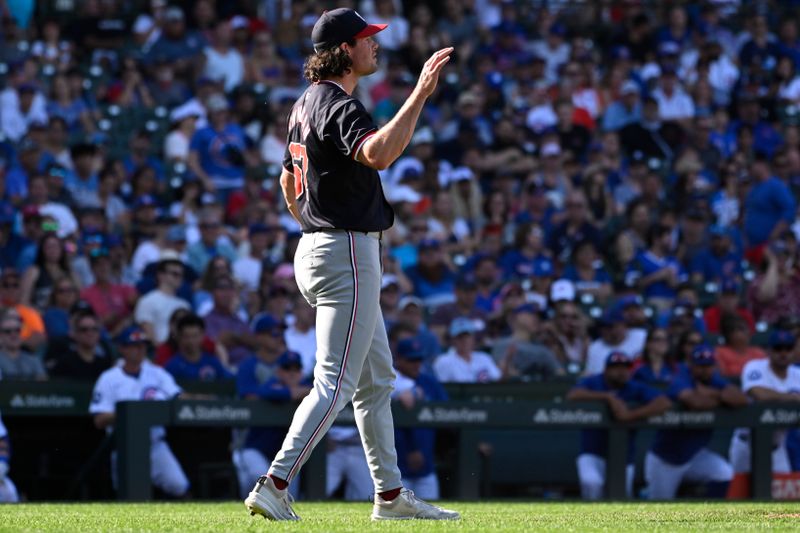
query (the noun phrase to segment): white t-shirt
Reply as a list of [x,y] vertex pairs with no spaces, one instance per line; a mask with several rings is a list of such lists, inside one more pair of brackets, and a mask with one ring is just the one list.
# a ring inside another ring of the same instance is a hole
[[[777,376],[771,368],[769,359],[760,359],[750,361],[743,367],[741,378],[742,391],[746,393],[753,388],[760,387],[780,393],[791,393],[800,394],[800,368],[793,366],[788,366],[786,378],[782,379]],[[776,431],[774,436],[776,444],[782,443],[786,431]],[[749,428],[740,428],[736,430],[737,435],[745,437],[749,435]]]
[[436,358],[433,366],[436,377],[442,382],[475,383],[485,383],[499,380],[501,372],[490,355],[484,352],[473,351],[469,362],[460,356],[452,349]]
[[169,160],[176,159],[183,161],[187,161],[190,149],[190,141],[180,130],[174,130],[167,135],[164,142],[164,152],[165,158]]
[[223,80],[225,93],[228,93],[242,82],[244,75],[244,63],[241,55],[236,49],[231,48],[223,55],[212,47],[208,47],[203,50],[206,57],[206,64],[204,74],[213,80]]
[[286,329],[284,336],[287,348],[300,354],[302,362],[302,371],[304,376],[309,377],[313,375],[316,359],[316,351],[317,347],[315,327],[310,328],[307,332],[303,333],[297,330],[295,326],[291,326]]
[[[121,360],[118,365],[107,370],[102,373],[95,384],[92,398],[89,408],[90,414],[107,413],[114,412],[116,403],[120,401],[152,400],[157,401],[170,400],[183,391],[172,376],[165,370],[145,360],[137,377],[123,372]],[[151,427],[151,440],[156,441],[162,439],[165,434],[164,427]],[[106,430],[111,433],[111,426]]]
[[659,87],[653,91],[653,96],[658,103],[659,115],[662,120],[679,120],[693,117],[695,113],[695,108],[692,98],[685,92],[681,89],[675,89],[671,96],[666,95]]
[[583,374],[590,375],[602,373],[605,367],[605,361],[611,351],[620,351],[624,353],[633,360],[638,359],[644,347],[647,334],[646,330],[638,328],[630,328],[625,338],[620,344],[613,346],[608,344],[601,338],[592,342],[588,348],[586,366]]
[[262,261],[248,255],[246,256],[241,256],[233,263],[232,272],[235,279],[243,284],[248,291],[257,291],[262,269]]
[[137,303],[135,310],[135,321],[140,324],[145,323],[150,323],[153,329],[155,339],[152,339],[158,344],[163,343],[168,338],[169,332],[169,320],[173,312],[178,309],[191,309],[189,303],[179,297],[167,294],[155,288],[142,297]]

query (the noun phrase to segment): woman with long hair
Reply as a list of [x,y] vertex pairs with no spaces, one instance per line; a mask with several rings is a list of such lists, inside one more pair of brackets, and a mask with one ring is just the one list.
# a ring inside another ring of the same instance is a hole
[[678,375],[687,370],[685,365],[675,360],[674,354],[670,349],[669,339],[667,330],[663,328],[655,328],[649,331],[641,357],[640,362],[632,374],[632,379],[642,382],[649,385],[668,384]]
[[728,377],[740,377],[745,364],[753,359],[762,359],[767,357],[766,353],[760,348],[751,344],[751,336],[750,329],[746,321],[737,314],[724,314],[721,320],[721,328],[724,344],[716,347],[715,351],[719,370],[722,375]]
[[21,281],[21,303],[34,306],[39,309],[44,309],[47,305],[56,280],[62,278],[68,278],[73,280],[76,286],[80,286],[78,278],[71,267],[64,242],[54,233],[45,233],[39,241],[35,260],[33,265],[26,270]]
[[43,314],[43,319],[47,335],[49,339],[66,336],[69,332],[69,318],[70,312],[73,307],[79,300],[79,294],[78,289],[73,280],[68,277],[62,277],[55,280],[47,308]]

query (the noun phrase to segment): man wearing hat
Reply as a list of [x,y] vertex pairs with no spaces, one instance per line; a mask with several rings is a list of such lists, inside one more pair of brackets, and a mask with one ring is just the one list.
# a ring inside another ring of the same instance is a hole
[[296,252],[296,277],[302,293],[317,309],[318,348],[315,387],[298,410],[289,433],[268,474],[261,477],[244,503],[251,513],[282,520],[298,520],[284,491],[346,403],[352,399],[356,418],[376,490],[372,519],[456,519],[459,515],[424,503],[403,487],[396,457],[390,405],[391,383],[394,378],[385,326],[380,316],[379,297],[381,279],[380,244],[382,233],[393,225],[394,214],[383,193],[377,170],[385,169],[397,159],[407,147],[423,105],[436,87],[439,73],[449,59],[452,47],[435,52],[423,67],[418,83],[396,116],[380,130],[360,102],[352,96],[360,79],[377,71],[377,45],[372,36],[386,26],[369,24],[355,11],[344,7],[322,13],[311,34],[314,51],[305,64],[305,75],[311,85],[296,102],[290,115],[287,148],[280,183],[288,209],[304,230]]
[[646,331],[640,328],[629,328],[626,323],[621,308],[615,305],[605,311],[598,321],[600,332],[600,338],[596,339],[589,345],[584,373],[589,376],[602,372],[607,354],[612,351],[621,351],[633,360],[638,358],[644,347],[646,336]]
[[689,269],[692,281],[696,283],[707,283],[711,282],[719,284],[728,279],[737,280],[741,278],[742,270],[741,265],[743,256],[734,249],[731,237],[731,230],[715,224],[710,227],[708,231],[710,239],[708,246],[692,257]]
[[[652,446],[645,459],[645,477],[649,487],[649,498],[656,500],[674,499],[682,480],[707,483],[706,496],[721,498],[726,495],[728,485],[733,476],[733,469],[726,459],[707,449],[713,434],[713,429],[664,429],[657,432]],[[689,372],[680,374],[672,381],[667,394],[671,400],[686,409],[696,411],[712,410],[721,406],[742,407],[750,403],[746,395],[738,388],[720,377],[715,369],[716,363],[713,348],[702,343],[693,349],[689,363]]]
[[611,103],[607,109],[603,117],[603,131],[615,131],[620,129],[625,126],[638,122],[641,117],[641,90],[639,86],[635,81],[628,79],[621,84],[619,92],[619,98]]
[[471,319],[477,323],[486,324],[488,313],[476,305],[477,297],[477,281],[474,275],[466,274],[458,277],[455,282],[455,302],[444,304],[437,307],[430,319],[430,330],[443,342],[447,335],[447,329],[452,321],[458,317],[465,317]]
[[[274,403],[282,403],[297,402],[306,396],[311,389],[311,379],[303,377],[302,357],[296,352],[285,349],[285,345],[278,343],[272,343],[283,347],[283,351],[277,353],[277,357],[267,358],[265,353],[252,357],[240,366],[236,381],[237,395],[243,399],[267,401]],[[267,470],[278,451],[288,428],[254,427],[246,430],[238,437],[233,455],[233,462],[236,467],[241,494],[247,496],[253,476],[257,476]],[[268,337],[283,336],[284,326],[268,315],[264,315],[256,324],[256,330]],[[290,490],[295,497],[299,493],[299,483],[292,483]]]
[[535,376],[546,379],[564,374],[564,369],[550,349],[539,343],[537,339],[540,328],[540,309],[534,304],[526,303],[513,308],[508,318],[511,329],[510,335],[497,339],[492,348],[492,356],[505,375],[509,377],[520,376]]
[[[436,475],[434,462],[435,430],[430,428],[404,428],[395,430],[395,440],[398,456],[398,464],[402,474],[405,486],[422,498],[435,500],[439,498],[439,483]],[[422,363],[426,356],[420,341],[414,337],[398,340],[396,347],[394,365],[398,375],[394,385],[393,400],[400,402],[405,408],[410,409],[419,403],[432,402],[443,402],[448,400],[447,394],[439,381],[433,376],[422,371]]]
[[452,347],[445,353],[436,358],[433,366],[435,375],[440,382],[473,383],[485,383],[501,380],[502,373],[490,355],[484,352],[475,350],[475,334],[477,330],[476,326],[471,319],[460,317],[453,320],[449,328],[449,335]]
[[[615,420],[626,422],[644,419],[661,414],[671,407],[671,402],[664,394],[653,388],[631,379],[632,359],[622,351],[612,351],[606,356],[604,372],[583,378],[568,392],[567,399],[573,401],[598,401],[606,403]],[[607,431],[601,430],[581,430],[581,450],[576,462],[580,481],[582,498],[588,500],[596,500],[602,498],[606,479],[606,462],[608,438]],[[636,431],[628,431],[628,451],[626,473],[626,490],[628,497],[632,497],[633,490]]]
[[[769,340],[768,359],[750,360],[744,367],[741,374],[742,390],[756,402],[800,402],[800,367],[793,365],[796,356],[797,338],[787,330],[776,330],[771,333]],[[750,428],[740,428],[735,431],[730,444],[729,457],[735,473],[748,473],[751,469]],[[786,448],[787,432],[782,430],[774,433],[774,443],[772,457],[772,471],[784,473],[792,471],[789,455]]]
[[[148,338],[144,330],[137,326],[130,326],[114,339],[121,356],[121,363],[102,373],[95,384],[89,411],[94,417],[95,425],[111,434],[115,420],[115,407],[117,402],[146,400],[163,401],[174,399],[182,394],[182,390],[167,371],[149,362],[147,358],[147,348]],[[151,428],[150,458],[151,462],[150,476],[153,484],[172,497],[183,497],[189,489],[189,482],[180,465],[165,440],[165,429],[160,426]],[[112,479],[116,486],[116,452],[112,452]]]
[[445,261],[441,241],[431,238],[425,238],[418,245],[418,260],[417,264],[406,269],[405,274],[414,286],[413,293],[422,299],[425,304],[434,307],[452,300],[452,296],[454,292],[456,276]]

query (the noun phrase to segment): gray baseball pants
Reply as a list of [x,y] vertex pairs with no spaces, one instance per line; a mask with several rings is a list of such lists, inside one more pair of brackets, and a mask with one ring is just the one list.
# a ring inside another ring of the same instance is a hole
[[380,234],[337,230],[304,233],[299,242],[294,258],[295,276],[299,289],[308,302],[317,309],[316,323],[317,349],[313,389],[299,405],[281,449],[272,463],[269,474],[288,481],[296,475],[315,447],[331,426],[341,409],[352,400],[357,424],[376,492],[391,490],[402,486],[394,442],[394,430],[390,402],[395,376],[392,366],[392,358],[379,302],[382,273],[380,251]]

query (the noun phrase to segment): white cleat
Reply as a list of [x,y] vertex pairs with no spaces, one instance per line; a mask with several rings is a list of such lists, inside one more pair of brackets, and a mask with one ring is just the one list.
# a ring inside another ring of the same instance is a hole
[[460,520],[460,515],[458,512],[441,508],[418,499],[411,490],[403,489],[397,497],[391,501],[386,501],[376,493],[373,507],[372,520],[406,520],[415,519],[438,520]]
[[272,479],[267,476],[261,476],[258,480],[255,486],[244,501],[245,506],[249,510],[251,515],[258,514],[269,520],[287,520],[294,521],[301,519],[293,510],[291,506],[293,499],[286,489],[282,490],[277,489]]

